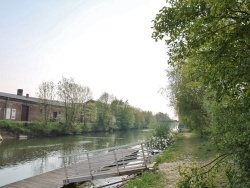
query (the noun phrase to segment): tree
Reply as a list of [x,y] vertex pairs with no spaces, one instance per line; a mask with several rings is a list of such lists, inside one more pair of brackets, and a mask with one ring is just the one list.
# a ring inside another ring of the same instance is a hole
[[128,103],[128,101],[124,102],[126,103],[123,103],[122,107],[122,111],[120,119],[120,128],[122,129],[126,129],[133,128],[134,120],[134,116],[133,111],[131,107]]
[[196,71],[188,63],[177,69],[173,71],[173,70],[169,71],[169,78],[170,84],[169,86],[172,106],[173,106],[178,114],[180,123],[185,125],[191,129],[199,133],[201,137],[206,137],[209,132],[209,118],[207,110],[204,105],[207,99],[205,93],[205,89],[203,85],[199,80],[199,78],[196,78],[192,73]]
[[171,120],[169,116],[167,115],[169,114],[165,114],[161,112],[158,112],[156,115],[155,113],[156,121],[162,123],[163,122],[167,122]]
[[43,83],[39,85],[39,93],[38,91],[37,95],[39,99],[39,103],[42,109],[43,115],[44,125],[47,125],[47,123],[51,118],[51,110],[53,105],[57,105],[54,100],[56,95],[56,88],[55,84],[51,81],[47,81],[49,82],[41,82]]
[[249,21],[249,2],[245,0],[241,1],[235,0],[219,1],[213,0],[209,1],[205,0],[177,1],[169,0],[170,7],[164,7],[156,17],[154,24],[154,28],[153,37],[155,40],[164,39],[169,47],[168,56],[169,54],[169,64],[175,67],[179,67],[188,62],[192,62],[192,66],[197,70],[196,75],[202,75],[203,82],[210,86],[214,90],[216,90],[216,95],[219,99],[224,95],[241,95],[240,87],[245,87],[249,82],[249,45],[250,41],[249,36],[249,30],[250,26]]
[[138,129],[143,127],[145,120],[143,116],[142,111],[141,109],[134,108],[134,123],[133,127]]
[[144,111],[143,113],[144,119],[144,124],[141,125],[141,128],[147,128],[151,127],[150,128],[154,127],[156,123],[157,123],[155,118],[152,113],[153,112],[148,111]]
[[84,126],[86,126],[87,123],[91,123],[92,125],[95,121],[96,123],[96,104],[95,104],[96,102],[92,100],[90,100],[86,102],[83,105],[83,112],[81,118],[81,123],[82,121],[84,122]]
[[66,126],[70,127],[68,128],[73,128],[73,124],[77,121],[79,121],[84,112],[84,103],[91,99],[92,99],[92,93],[89,88],[75,83],[73,78],[66,78],[62,77],[62,79],[58,84],[58,95],[60,100],[63,101],[64,105],[64,115]]
[[97,102],[97,124],[99,128],[99,129],[108,130],[110,125],[113,125],[115,121],[114,116],[112,116],[110,106],[113,100],[114,100],[114,96],[109,94],[105,92],[100,96],[100,97]]
[[78,85],[78,98],[77,96],[78,101],[77,101],[80,106],[81,106],[80,113],[80,118],[82,122],[83,120],[84,124],[85,125],[86,125],[86,121],[87,117],[88,116],[93,113],[89,112],[94,109],[91,108],[93,108],[91,104],[87,102],[90,102],[88,101],[92,100],[93,96],[92,92],[89,87],[85,86]]
[[189,111],[190,116],[185,116],[184,112],[189,112],[188,109],[194,109],[198,105],[199,112],[210,121],[202,120],[210,130],[215,141],[225,150],[232,154],[232,158],[237,168],[237,173],[233,172],[228,176],[233,186],[249,187],[250,165],[249,166],[250,156],[249,124],[250,90],[250,55],[250,1],[246,0],[167,0],[167,6],[163,7],[157,15],[153,23],[153,33],[152,37],[156,40],[164,40],[169,48],[168,52],[169,58],[168,62],[172,67],[172,76],[177,76],[173,85],[174,91],[175,104],[179,118],[188,118],[189,124],[196,124],[197,119]]

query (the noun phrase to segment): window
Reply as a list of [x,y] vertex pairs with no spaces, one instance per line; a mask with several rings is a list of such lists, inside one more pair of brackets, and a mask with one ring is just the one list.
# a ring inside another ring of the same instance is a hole
[[16,115],[16,109],[12,109],[11,114],[11,119],[15,119]]
[[6,108],[5,111],[5,119],[10,119],[11,113],[11,108]]

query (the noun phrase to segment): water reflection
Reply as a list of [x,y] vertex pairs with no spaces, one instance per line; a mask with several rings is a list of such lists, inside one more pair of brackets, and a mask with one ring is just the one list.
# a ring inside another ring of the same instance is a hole
[[[93,150],[122,145],[140,141],[147,139],[149,133],[145,131],[133,130],[124,132],[102,133],[90,133],[82,135],[77,136],[73,136],[50,138],[35,138],[24,140],[4,140],[0,145],[0,186],[19,180],[43,173],[63,166],[62,160],[58,157],[75,153],[79,153],[88,150]],[[74,161],[73,157],[70,161]]]

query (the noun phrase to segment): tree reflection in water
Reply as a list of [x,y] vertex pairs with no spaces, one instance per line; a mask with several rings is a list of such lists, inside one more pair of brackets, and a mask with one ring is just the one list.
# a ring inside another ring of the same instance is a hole
[[[131,130],[129,131],[124,131],[109,133],[110,132],[98,133],[86,133],[82,135],[48,138],[33,138],[25,140],[3,140],[0,146],[0,177],[12,177],[7,180],[0,181],[0,186],[9,183],[16,181],[21,178],[27,178],[31,176],[37,175],[58,168],[63,167],[62,159],[58,157],[75,153],[79,153],[88,150],[93,150],[116,146],[127,144],[144,140],[146,140],[150,132],[138,130]],[[72,158],[68,161],[71,163],[75,160]]]

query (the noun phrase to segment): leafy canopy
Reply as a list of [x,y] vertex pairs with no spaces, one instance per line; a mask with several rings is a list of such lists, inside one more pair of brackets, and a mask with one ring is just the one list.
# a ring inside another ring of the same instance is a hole
[[170,86],[172,95],[172,102],[178,114],[180,119],[193,128],[201,133],[207,132],[211,132],[211,136],[220,147],[232,153],[232,158],[236,166],[228,169],[231,186],[249,187],[250,167],[250,138],[249,140],[250,130],[249,120],[250,112],[250,51],[250,0],[167,0],[167,6],[163,7],[157,15],[153,23],[153,32],[152,36],[156,41],[164,39],[168,48],[167,52],[169,56],[168,62],[171,67],[170,74],[171,82]]

